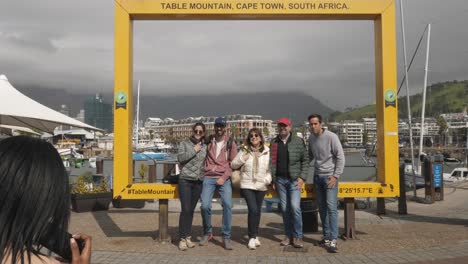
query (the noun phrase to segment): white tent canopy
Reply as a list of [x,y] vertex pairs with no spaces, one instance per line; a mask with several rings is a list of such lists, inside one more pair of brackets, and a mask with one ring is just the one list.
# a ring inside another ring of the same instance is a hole
[[29,128],[25,127],[14,126],[6,125],[0,125],[0,132],[3,129],[10,130],[10,133],[13,134],[14,134],[14,131],[18,131],[23,132],[30,134],[38,135],[40,136],[41,134],[36,132],[33,130]]
[[62,125],[68,125],[85,129],[102,131],[101,129],[88,125],[47,107],[26,96],[14,88],[9,82],[5,75],[0,75],[0,98],[2,98],[0,105],[0,124],[5,125],[9,125],[27,127],[46,132],[52,133],[57,126]]
[[61,135],[66,135],[64,136],[71,135],[77,135],[84,136],[87,140],[91,140],[95,138],[94,134],[87,131],[83,129],[75,129],[71,130],[55,130],[54,132],[54,136]]

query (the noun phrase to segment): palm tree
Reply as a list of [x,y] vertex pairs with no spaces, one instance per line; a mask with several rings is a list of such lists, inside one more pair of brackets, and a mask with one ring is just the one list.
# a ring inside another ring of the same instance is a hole
[[150,139],[154,139],[154,129],[153,131],[152,129],[148,131],[150,136]]
[[436,122],[439,127],[439,132],[438,130],[439,136],[439,143],[443,143],[445,146],[445,136],[448,130],[448,126],[445,120],[442,116],[439,116]]

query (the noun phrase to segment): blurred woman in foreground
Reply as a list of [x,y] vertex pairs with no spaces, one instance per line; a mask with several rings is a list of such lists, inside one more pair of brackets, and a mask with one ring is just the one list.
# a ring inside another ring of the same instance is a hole
[[[69,180],[61,159],[57,151],[51,144],[36,138],[24,136],[16,136],[0,140],[0,264],[33,263],[61,263],[58,259],[44,254],[40,241],[55,241],[59,249],[71,248],[72,263],[90,263],[91,253],[91,238],[83,234],[76,234],[69,240],[64,234],[68,228],[70,213],[70,193]],[[85,245],[83,250],[80,254],[75,238],[84,241]]]

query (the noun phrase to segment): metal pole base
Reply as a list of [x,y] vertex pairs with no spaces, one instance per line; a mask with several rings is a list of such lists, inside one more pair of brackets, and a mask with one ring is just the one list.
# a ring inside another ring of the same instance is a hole
[[344,222],[345,229],[345,233],[340,237],[344,240],[351,239],[357,239],[355,229],[355,199],[353,198],[345,198],[344,201],[345,204],[344,209],[344,214],[345,214],[344,218],[345,224]]
[[377,215],[384,215],[386,214],[385,203],[385,198],[377,198]]
[[159,202],[159,242],[164,243],[169,243],[171,242],[171,238],[169,234],[168,233],[168,199],[160,199]]

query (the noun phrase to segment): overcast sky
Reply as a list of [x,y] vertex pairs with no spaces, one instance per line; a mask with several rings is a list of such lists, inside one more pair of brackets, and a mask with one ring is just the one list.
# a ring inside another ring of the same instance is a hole
[[[369,21],[137,21],[134,25],[134,79],[142,81],[142,94],[157,94],[161,95],[267,91],[303,91],[316,97],[331,108],[343,110],[347,107],[372,103],[375,99],[373,22]],[[77,1],[59,0],[0,0],[0,74],[5,74],[14,85],[36,84],[42,86],[84,92],[111,92],[113,88],[113,43],[114,21],[113,14],[114,0],[81,0]],[[442,81],[468,79],[468,0],[404,0],[404,4],[408,56],[411,56],[427,23],[432,25],[428,84]],[[411,93],[421,92],[424,74],[425,41],[410,72],[409,78]],[[403,62],[399,10],[397,19],[399,83],[403,75]]]

